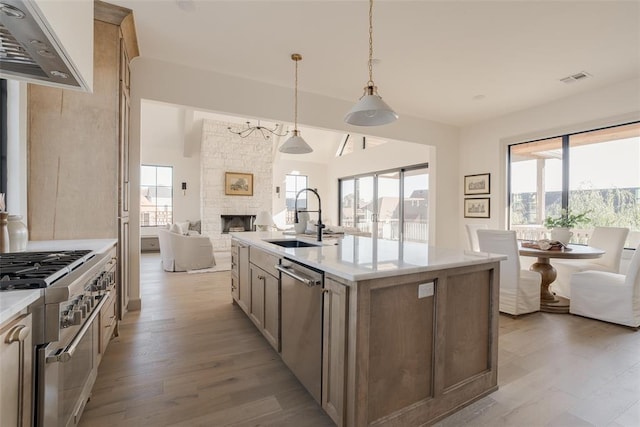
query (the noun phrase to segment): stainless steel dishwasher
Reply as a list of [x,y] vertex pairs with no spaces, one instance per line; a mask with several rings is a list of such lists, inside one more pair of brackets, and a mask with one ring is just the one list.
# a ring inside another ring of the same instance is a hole
[[283,259],[280,265],[275,266],[281,273],[281,356],[285,363],[318,403],[321,403],[322,357],[322,292],[324,276],[323,272],[287,259]]

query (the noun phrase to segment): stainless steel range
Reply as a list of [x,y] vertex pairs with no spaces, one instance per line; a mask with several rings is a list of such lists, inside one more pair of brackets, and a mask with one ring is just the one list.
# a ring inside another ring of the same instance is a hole
[[77,425],[97,375],[97,361],[101,331],[99,323],[101,308],[115,296],[116,272],[116,252],[114,247],[105,253],[97,254],[89,250],[15,253],[0,254],[0,291],[8,291],[16,289],[42,289],[42,298],[30,308],[33,316],[33,327],[35,382],[34,426],[72,426]]

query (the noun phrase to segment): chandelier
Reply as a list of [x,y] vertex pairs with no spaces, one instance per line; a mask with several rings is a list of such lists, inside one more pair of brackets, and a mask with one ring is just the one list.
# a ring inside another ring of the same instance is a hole
[[242,138],[246,138],[255,133],[260,133],[265,140],[269,140],[271,135],[284,136],[288,134],[288,131],[284,131],[284,133],[278,133],[278,129],[282,127],[277,123],[273,129],[260,125],[259,119],[256,126],[251,126],[249,121],[246,122],[246,127],[239,131],[233,131],[232,127],[228,127],[229,132],[239,135]]

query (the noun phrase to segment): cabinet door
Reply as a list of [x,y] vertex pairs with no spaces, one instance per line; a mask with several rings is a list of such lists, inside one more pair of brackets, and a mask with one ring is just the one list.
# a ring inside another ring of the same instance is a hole
[[33,349],[32,344],[31,325],[32,319],[30,314],[20,317],[0,328],[0,376],[1,380],[0,399],[0,425],[26,427],[31,425],[32,366],[32,357]]
[[268,342],[273,346],[276,351],[280,351],[280,281],[271,275],[269,274],[264,274],[265,278],[264,301],[264,326],[263,333]]
[[99,323],[100,327],[99,344],[99,351],[100,359],[104,354],[115,329],[117,322],[115,296],[109,292],[108,296],[108,300],[101,310]]
[[266,277],[267,273],[250,263],[250,278],[251,302],[249,316],[259,329],[262,330],[264,322],[264,293]]
[[121,218],[118,223],[120,223],[118,245],[118,283],[117,290],[119,303],[118,308],[119,318],[123,320],[124,314],[128,311],[128,307],[130,296],[130,281],[129,258],[130,237],[129,222],[128,218]]
[[240,244],[238,248],[238,304],[248,315],[250,312],[250,308],[252,304],[251,279],[249,268],[249,247],[245,245]]
[[238,259],[239,252],[238,241],[232,238],[231,243],[231,292],[233,300],[237,303],[239,296],[239,287],[238,279],[239,275],[238,268],[239,268]]
[[339,427],[344,425],[345,415],[345,408],[347,364],[348,287],[325,277],[324,290],[323,336],[323,368],[322,407],[326,412]]

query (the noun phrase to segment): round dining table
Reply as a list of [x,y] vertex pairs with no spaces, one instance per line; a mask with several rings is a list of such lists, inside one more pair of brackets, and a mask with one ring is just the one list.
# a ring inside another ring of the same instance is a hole
[[540,311],[556,313],[569,313],[569,299],[556,295],[549,290],[549,286],[553,283],[557,276],[556,270],[550,262],[550,258],[567,259],[594,259],[600,257],[606,252],[600,249],[583,245],[574,245],[570,244],[561,249],[545,250],[532,247],[525,247],[519,241],[519,254],[523,256],[537,257],[537,262],[533,263],[529,269],[540,273],[542,277],[541,286],[541,290]]

